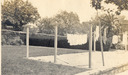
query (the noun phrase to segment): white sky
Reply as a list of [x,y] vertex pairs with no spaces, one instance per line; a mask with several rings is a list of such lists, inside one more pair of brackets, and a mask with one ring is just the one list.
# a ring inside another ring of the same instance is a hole
[[91,17],[92,16],[94,15],[96,11],[90,7],[90,3],[89,0],[30,0],[28,1],[32,2],[33,5],[37,7],[39,12],[42,17],[47,17],[45,16],[50,17],[52,17],[56,15],[58,13],[63,10],[70,11],[72,11],[78,14],[81,21],[89,20]]
[[[94,17],[96,15],[96,11],[95,9],[91,7],[90,2],[90,0],[29,0],[34,6],[38,8],[39,14],[40,12],[41,17],[47,17],[45,16],[49,17],[53,17],[54,16],[62,10],[71,11],[72,11],[78,14],[80,19],[80,21],[88,21],[92,18],[90,17]],[[108,4],[102,4],[108,8],[115,9],[116,9],[116,6],[115,6],[111,4],[107,5]],[[122,12],[123,15],[124,13],[127,18],[128,16],[127,14],[126,16],[126,12]]]
[[[45,17],[53,17],[58,13],[63,10],[70,11],[72,11],[78,14],[79,17],[81,22],[84,21],[88,21],[92,18],[90,17],[94,17],[96,14],[96,10],[90,6],[90,0],[27,0],[30,2],[36,7],[37,7],[40,14],[42,18]],[[110,8],[113,9],[117,7],[111,4],[111,5],[104,4],[104,6],[107,6],[107,8]],[[122,14],[126,16],[128,19],[128,15],[125,14],[128,13],[128,11],[126,12],[122,12]]]

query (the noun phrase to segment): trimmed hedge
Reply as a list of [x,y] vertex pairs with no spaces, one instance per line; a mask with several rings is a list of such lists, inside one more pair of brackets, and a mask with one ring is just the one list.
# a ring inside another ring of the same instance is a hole
[[[30,45],[39,46],[45,46],[50,47],[54,47],[54,35],[39,34],[33,34],[31,35],[30,36]],[[89,39],[86,44],[80,45],[70,46],[70,44],[69,44],[66,36],[58,36],[58,47],[61,48],[65,48],[78,49],[89,50]],[[108,51],[110,47],[110,45],[108,41],[107,44],[103,44],[104,48],[104,51]],[[98,40],[96,43],[96,50],[101,50],[100,47],[100,43]],[[93,40],[92,42],[92,50],[93,48]]]
[[[30,40],[29,44],[32,45],[37,46],[41,46],[54,47],[54,35],[38,34],[34,34],[30,35],[29,41]],[[68,42],[66,37],[64,36],[58,36],[58,47],[63,48],[70,48],[70,46]]]
[[[39,33],[37,34],[30,34],[30,36],[29,41],[30,39],[29,43],[30,45],[37,46],[41,46],[54,47],[54,35],[50,34],[47,34]],[[5,41],[5,35],[7,37],[11,37],[8,39],[15,39],[15,37],[20,37],[16,40],[14,41],[17,41],[12,43],[14,44],[9,43],[9,45],[18,45],[16,44],[21,45],[23,44],[26,45],[26,33],[13,32],[7,31],[3,31],[2,34],[2,40],[3,38],[2,42]],[[73,46],[69,46],[71,45],[69,44],[66,36],[58,36],[58,47],[61,48],[65,48],[78,49],[89,50],[89,39],[86,44]],[[108,41],[106,45],[104,44],[103,43],[104,49],[104,51],[108,51],[110,47],[110,43]],[[101,50],[100,47],[100,43],[98,40],[96,43],[96,50]],[[92,50],[93,48],[93,42],[92,44]],[[7,43],[9,40],[6,40]],[[8,44],[6,43],[1,43],[4,44]]]

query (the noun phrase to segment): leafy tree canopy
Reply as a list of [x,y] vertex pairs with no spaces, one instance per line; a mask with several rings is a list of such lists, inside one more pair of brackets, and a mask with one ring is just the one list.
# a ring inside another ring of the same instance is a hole
[[101,28],[102,36],[105,28],[107,28],[108,33],[107,31],[107,37],[112,37],[114,35],[119,35],[122,31],[121,22],[124,21],[125,17],[123,16],[118,16],[113,13],[115,12],[112,12],[112,11],[108,9],[106,12],[108,13],[104,14],[103,14],[99,16],[96,16],[93,20],[92,18],[92,23],[93,21],[94,25],[99,25],[99,23],[98,19],[100,19],[101,25],[102,30]]
[[54,33],[54,22],[53,18],[49,18],[48,17],[38,20],[38,24],[37,24],[39,28],[39,32],[42,32],[40,33],[44,32],[43,33],[52,34]]
[[118,11],[116,11],[116,14],[119,15],[122,10],[128,10],[128,0],[91,0],[91,4],[93,8],[94,7],[97,11],[97,9],[101,9],[102,5],[101,7],[101,2],[103,1],[107,4],[112,3],[110,4],[115,4],[118,8],[117,7]]
[[27,1],[19,0],[8,0],[4,1],[4,2],[2,6],[2,24],[5,25],[11,25],[17,30],[21,30],[22,26],[22,25],[26,24],[30,22],[35,22],[39,17],[40,19],[40,16],[38,12],[37,8],[33,7],[33,5]]
[[[65,34],[65,33],[75,33],[79,31],[79,28],[78,28],[80,24],[80,21],[78,15],[76,13],[73,13],[73,12],[67,12],[67,11],[63,11],[61,12],[55,16],[55,19],[57,22],[59,28],[59,31],[64,32],[62,34]],[[60,34],[61,34],[61,33]]]
[[54,33],[54,26],[57,25],[58,27],[58,34],[60,35],[64,35],[68,33],[77,33],[81,31],[80,27],[80,23],[79,18],[77,14],[73,12],[62,11],[59,13],[54,17],[51,17],[47,18],[49,17],[43,18],[42,19],[38,21],[38,25],[40,32],[52,34]]
[[105,3],[108,3],[106,4],[111,3],[117,5],[119,10],[128,10],[128,0],[105,0]]

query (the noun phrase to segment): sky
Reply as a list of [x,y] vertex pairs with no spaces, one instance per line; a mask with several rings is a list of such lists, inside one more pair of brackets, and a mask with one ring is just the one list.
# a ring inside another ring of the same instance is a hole
[[49,17],[53,17],[58,13],[61,11],[65,10],[69,12],[72,11],[75,13],[77,13],[79,15],[80,21],[83,21],[88,20],[92,17],[91,16],[95,15],[95,11],[96,12],[94,8],[93,10],[91,6],[90,8],[90,4],[89,0],[28,0],[36,7],[37,7],[39,12],[42,17],[47,17],[45,16]]
[[[92,18],[96,15],[96,11],[95,9],[91,7],[90,0],[29,0],[27,1],[31,2],[34,7],[37,7],[38,10],[40,15],[41,15],[42,18],[47,17],[53,17],[61,11],[64,11],[65,10],[69,12],[72,11],[75,13],[77,13],[79,17],[81,22],[86,21],[92,20],[90,19]],[[108,5],[104,3],[102,3],[102,5],[108,8],[114,9],[118,8],[117,7],[111,4]],[[128,11],[126,12],[127,11],[121,13],[123,14],[121,15],[125,15],[126,17],[127,20],[128,18],[128,14],[127,16]],[[98,12],[101,13],[101,11]]]
[[[95,9],[91,7],[90,0],[29,0],[29,2],[31,2],[34,6],[38,8],[39,14],[40,12],[41,17],[53,17],[58,13],[61,11],[65,10],[69,12],[72,11],[75,13],[77,13],[79,17],[81,22],[84,21],[88,21],[92,19],[90,18],[92,18],[96,15],[96,11]],[[110,4],[108,5],[104,3],[101,4],[107,8],[114,9],[118,8],[114,5]],[[126,15],[124,16],[128,17],[128,15],[125,14],[128,13],[128,11],[126,12],[127,11],[123,12],[122,11],[122,15]],[[98,12],[101,13],[101,11]]]

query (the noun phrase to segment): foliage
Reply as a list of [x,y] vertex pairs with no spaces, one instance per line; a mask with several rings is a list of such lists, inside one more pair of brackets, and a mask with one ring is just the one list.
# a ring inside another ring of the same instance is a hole
[[19,30],[21,30],[22,25],[26,24],[30,22],[35,22],[40,16],[37,10],[37,8],[33,7],[33,6],[30,2],[21,0],[8,0],[4,1],[4,2],[2,6],[2,24],[5,25],[10,25],[14,27],[14,29]]
[[[39,33],[35,34],[31,34],[30,37],[30,43],[28,44],[35,46],[43,46],[50,47],[54,47],[54,35],[50,34],[46,34]],[[78,45],[73,46],[69,44],[68,40],[66,36],[58,36],[58,48],[65,48],[74,49],[78,49],[89,50],[89,39],[88,39],[86,44]],[[98,41],[95,43],[97,44],[97,48],[95,49],[100,50],[100,42]],[[104,50],[107,51],[109,50],[109,46],[105,44],[104,45]],[[92,49],[94,47],[92,44]]]
[[[113,11],[109,9],[106,9],[108,10],[104,10],[108,13],[100,16],[100,17],[102,29],[102,32],[103,32],[106,27],[108,30],[107,35],[108,33],[107,37],[112,37],[114,35],[119,35],[119,34],[121,30],[121,24],[117,16],[118,15],[115,15]],[[104,33],[102,33],[102,34],[103,34]]]
[[79,33],[81,31],[80,27],[80,23],[78,15],[76,13],[64,11],[62,11],[54,17],[53,18],[51,17],[49,18],[47,17],[40,20],[39,19],[37,26],[38,24],[39,30],[40,32],[52,34],[54,33],[54,26],[57,25],[58,25],[58,34],[60,35],[64,35],[68,33]]
[[45,18],[44,18],[40,20],[39,19],[37,26],[38,24],[39,32],[43,33],[41,32],[48,34],[53,34],[54,32],[54,25],[53,21],[54,23],[53,18],[49,18],[47,17]]
[[101,6],[101,2],[103,1],[108,4],[111,3],[111,4],[115,4],[117,7],[118,11],[115,12],[117,13],[115,14],[120,15],[121,11],[124,10],[128,10],[128,0],[91,0],[91,4],[93,8],[94,7],[97,11],[97,9],[102,9],[100,8],[104,6]]
[[3,32],[2,35],[2,45],[23,45],[24,43],[22,39],[21,40],[20,35],[14,32]]
[[[54,35],[52,34],[45,34],[39,33],[37,34],[31,34],[30,37],[30,45],[39,46],[45,46],[50,47],[54,47]],[[66,36],[58,36],[58,47],[63,48],[68,48],[69,47],[69,43],[67,41]]]
[[116,5],[117,5],[119,10],[128,10],[128,0],[105,0],[105,3],[112,3]]
[[104,48],[105,46],[104,50],[106,48],[110,48],[110,47],[112,44],[112,36],[115,35],[119,35],[122,31],[121,23],[120,23],[123,19],[124,21],[124,18],[120,19],[122,18],[118,19],[120,18],[116,15],[115,15],[113,11],[109,9],[103,11],[107,13],[105,14],[103,14],[99,16],[97,16],[92,20],[93,24],[98,26],[99,25],[99,21],[100,19],[101,27],[101,36],[104,36],[104,30],[106,29],[107,30],[106,33],[107,41],[106,39],[106,44],[104,44]]
[[[29,31],[30,34],[38,33],[39,32],[39,28],[37,27],[33,27],[31,28],[30,26]],[[27,28],[25,26],[23,29],[23,32],[27,32]]]
[[[80,29],[82,33],[87,34],[89,34],[90,24],[90,22],[82,22],[81,26],[80,24]],[[93,32],[94,30],[94,25],[93,27]]]
[[[122,30],[121,31],[121,26],[119,22],[119,19],[116,18],[114,14],[112,14],[113,11],[109,9],[105,10],[103,9],[106,7],[101,6],[102,1],[103,1],[108,4],[109,3],[115,4],[118,8],[117,7],[118,11],[114,12],[117,14],[115,15],[120,15],[121,11],[124,10],[128,10],[128,0],[91,0],[91,4],[93,8],[94,7],[97,11],[97,9],[103,10],[108,12],[107,13],[106,16],[100,17],[98,19],[100,18],[101,24],[103,28],[101,30],[103,36],[103,31],[105,27],[106,29],[106,25],[108,29],[107,34],[107,38],[108,38],[110,39],[106,41],[111,41],[107,44],[111,46],[112,42],[111,44],[113,34],[114,34],[118,35]],[[97,8],[98,7],[100,8]]]
[[[19,31],[12,32],[10,31],[3,31],[2,34],[2,45],[25,45],[26,43],[26,33],[19,33]],[[30,36],[29,41],[30,39],[29,43],[30,45],[37,46],[43,46],[50,47],[54,47],[54,35],[52,34],[46,34],[40,33],[36,33],[34,34],[30,34]],[[89,38],[86,44],[71,46],[69,45],[68,40],[66,36],[62,36],[58,35],[58,48],[64,48],[75,49],[79,49],[88,50],[89,48]],[[99,46],[99,44],[100,46],[99,41],[95,42],[97,43],[97,50],[100,50]],[[104,47],[107,47],[103,49],[108,50],[107,48],[109,47],[105,45]]]
[[103,35],[104,30],[106,27],[108,32],[107,33],[107,37],[112,37],[114,35],[119,35],[122,31],[122,29],[121,22],[124,21],[125,17],[123,16],[116,15],[112,10],[108,9],[104,9],[103,11],[107,13],[97,16],[93,19],[92,20],[94,24],[95,25],[99,25],[99,23],[98,19],[100,19],[101,25],[102,30],[101,28],[102,32],[101,30],[102,34]]
[[97,9],[101,9],[101,1],[103,0],[91,0],[92,7],[94,7],[97,11]]
[[55,20],[57,21],[58,29],[59,34],[64,35],[67,33],[78,33],[79,29],[79,27],[80,23],[79,18],[77,14],[72,12],[63,11],[61,12],[55,16]]
[[120,50],[125,50],[125,46],[123,44],[119,43],[115,44],[112,44],[112,48]]

